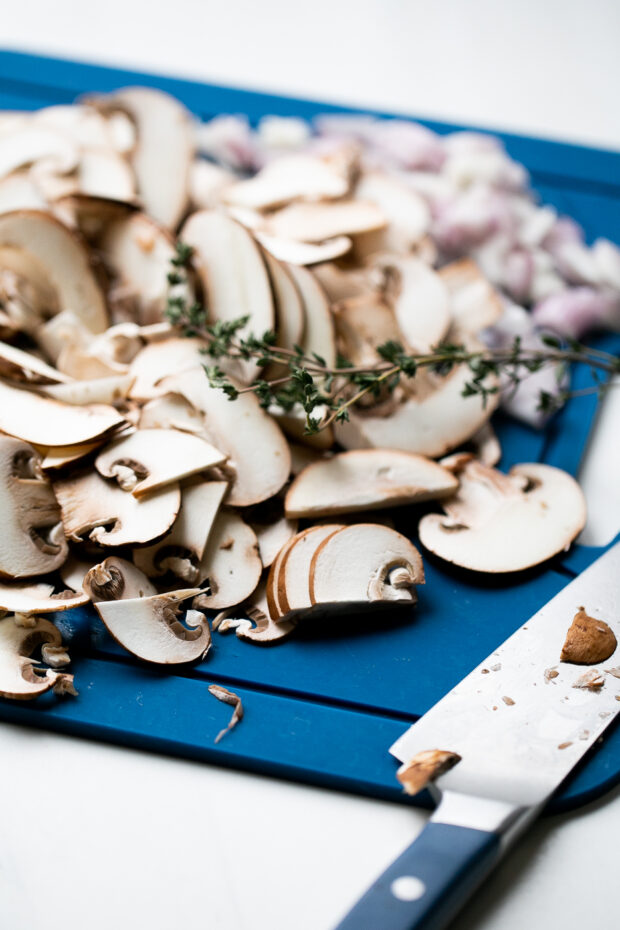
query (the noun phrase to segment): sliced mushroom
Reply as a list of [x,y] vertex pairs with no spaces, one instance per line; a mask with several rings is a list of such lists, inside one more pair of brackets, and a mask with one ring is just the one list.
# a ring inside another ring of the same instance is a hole
[[447,333],[452,322],[450,295],[447,287],[437,272],[416,256],[399,257],[390,255],[377,258],[377,266],[381,268],[385,275],[385,295],[392,303],[399,328],[407,345],[421,351],[428,351],[443,340]]
[[38,345],[49,359],[56,365],[61,354],[67,347],[76,347],[84,350],[92,340],[92,333],[71,310],[63,310],[44,323],[38,322],[35,330],[32,334]]
[[269,163],[254,177],[237,183],[228,188],[225,193],[225,200],[229,203],[237,206],[261,210],[274,208],[298,199],[309,201],[342,197],[347,193],[349,184],[346,176],[333,165],[315,156],[303,154],[296,154],[276,159]]
[[373,365],[381,361],[376,348],[391,340],[400,343],[401,336],[393,310],[379,294],[369,294],[363,296],[348,298],[340,301],[333,306],[333,316],[341,352],[354,365]]
[[395,450],[375,449],[340,453],[327,460],[309,466],[300,473],[289,488],[285,500],[285,511],[288,518],[300,517],[311,518],[405,504],[448,496],[458,489],[458,481],[450,472],[423,456]]
[[79,445],[109,434],[125,423],[124,419],[113,407],[98,405],[77,407],[38,395],[0,381],[0,431],[40,446]]
[[[266,264],[272,288],[275,309],[277,345],[286,349],[292,349],[297,345],[301,344],[305,328],[305,318],[303,301],[296,284],[289,270],[266,250],[262,249],[262,254]],[[284,366],[274,366],[268,370],[268,379],[274,379],[282,375],[285,371]]]
[[0,179],[0,213],[6,213],[19,210],[47,210],[47,202],[37,185],[29,173],[19,172]]
[[[262,580],[249,602],[238,608],[221,612],[213,623],[213,628],[223,633],[229,630],[235,630],[237,638],[249,642],[270,645],[288,638],[296,627],[296,619],[276,621],[270,614],[266,593],[266,583]],[[238,616],[230,616],[233,612]]]
[[287,238],[304,242],[318,243],[344,235],[352,235],[382,229],[386,224],[386,218],[382,210],[374,204],[357,200],[315,203],[298,203],[287,206],[269,216],[264,225],[264,231],[269,235],[283,239]]
[[133,213],[116,219],[105,225],[101,234],[96,241],[96,246],[115,283],[112,292],[112,303],[114,308],[114,296],[118,294],[117,303],[122,303],[124,314],[143,326],[163,320],[168,298],[181,298],[191,305],[194,297],[190,283],[180,283],[171,288],[168,279],[176,253],[175,242],[169,232],[143,213]]
[[460,332],[475,334],[485,328],[494,324],[503,314],[503,304],[497,291],[471,259],[462,259],[444,266],[438,273],[448,290],[451,298],[451,312],[454,323]]
[[104,601],[126,599],[135,599],[154,596],[158,593],[155,587],[141,570],[129,561],[115,556],[110,556],[99,564],[92,567],[85,575],[82,582],[83,589],[93,603]]
[[330,302],[335,303],[349,298],[366,297],[375,294],[381,286],[383,281],[383,276],[380,269],[349,267],[341,268],[336,262],[324,262],[312,268],[313,275],[318,279]]
[[71,446],[49,447],[45,450],[41,464],[41,468],[46,472],[62,468],[66,465],[79,461],[92,453],[102,445],[102,441],[97,442]]
[[320,243],[308,243],[270,235],[258,230],[256,230],[256,240],[277,259],[295,266],[304,266],[327,262],[344,255],[351,250],[352,240],[346,236],[339,236]]
[[6,582],[0,581],[0,610],[23,615],[53,613],[73,608],[88,603],[88,596],[81,591],[69,590],[54,593],[54,586],[47,583],[33,581],[21,582]]
[[[497,393],[490,394],[485,401],[479,395],[463,396],[463,390],[472,376],[466,364],[455,367],[447,376],[441,376],[419,372],[413,380],[412,389],[418,392],[398,401],[394,399],[387,416],[373,410],[351,410],[349,422],[336,424],[336,439],[347,449],[370,447],[400,449],[432,457],[439,457],[471,438],[489,419],[500,399]],[[497,379],[490,377],[485,384],[491,390],[497,386]]]
[[210,386],[203,370],[195,369],[165,380],[163,387],[186,398],[189,403],[204,416],[204,431],[209,440],[229,458],[225,470],[234,476],[227,503],[237,506],[249,506],[267,499],[277,493],[287,480],[290,472],[290,453],[287,442],[278,426],[264,411],[253,393],[242,394],[232,403],[223,392]]
[[169,533],[154,545],[135,550],[133,556],[135,564],[150,577],[158,577],[170,572],[188,583],[196,583],[200,577],[198,567],[204,554],[209,536],[228,486],[226,481],[201,481],[186,487],[182,490],[181,509]]
[[464,462],[459,472],[460,484],[457,494],[441,502],[446,516],[430,514],[422,518],[419,527],[420,540],[425,547],[447,561],[472,570],[491,573],[519,571],[538,564],[567,548],[585,524],[586,508],[583,493],[574,478],[559,469],[543,464],[527,464],[514,466],[507,475],[473,460]]
[[132,494],[119,488],[117,484],[104,479],[96,472],[55,480],[53,487],[61,509],[66,536],[75,541],[80,541],[84,535],[100,546],[144,545],[161,538],[171,527],[180,509],[181,497],[178,485],[171,484],[142,498],[137,498]]
[[0,577],[17,578],[26,578],[56,570],[66,559],[68,550],[60,517],[60,512],[51,486],[40,470],[40,459],[35,450],[20,440],[0,435],[0,511],[2,515],[3,527],[0,537]]
[[78,160],[78,148],[67,136],[49,127],[39,126],[32,123],[26,123],[17,127],[11,132],[5,132],[0,135],[0,177],[4,177],[26,166],[37,165],[44,165],[52,167],[60,173],[70,172],[76,167]]
[[312,604],[362,603],[379,601],[387,604],[410,603],[415,600],[415,585],[424,583],[424,571],[420,554],[410,541],[389,527],[373,524],[354,524],[340,530],[322,542],[314,554],[310,570],[309,592]]
[[174,338],[148,345],[140,351],[131,364],[129,372],[133,379],[130,395],[133,399],[142,401],[151,399],[168,392],[161,385],[163,379],[171,375],[200,367],[202,358],[200,352],[204,345],[200,340],[192,338]]
[[237,181],[236,175],[230,171],[202,158],[195,158],[190,168],[189,184],[191,205],[195,209],[211,209],[220,205],[228,188]]
[[130,653],[148,662],[167,665],[192,662],[205,657],[211,645],[211,634],[207,618],[199,611],[192,609],[186,611],[181,622],[179,618],[180,606],[182,602],[199,594],[201,589],[190,588],[152,596],[95,602],[95,607],[108,631],[118,643]]
[[251,596],[259,582],[262,571],[262,565],[258,551],[258,543],[254,532],[235,512],[223,510],[218,515],[212,527],[207,546],[198,567],[198,576],[200,585],[208,584],[208,593],[201,592],[194,602],[195,606],[204,609],[213,609],[220,610],[241,603]]
[[47,620],[38,618],[34,625],[27,627],[19,626],[11,615],[0,620],[0,697],[20,700],[32,699],[53,688],[60,693],[75,692],[72,688],[73,676],[50,668],[46,669],[41,668],[39,662],[30,657],[39,646],[47,647],[52,651],[62,647],[62,637],[57,628]]
[[371,202],[378,206],[388,220],[388,225],[380,231],[363,236],[361,242],[356,238],[355,246],[357,252],[361,244],[366,255],[374,252],[387,251],[403,254],[409,252],[420,243],[428,230],[431,218],[429,207],[421,196],[396,178],[382,171],[365,171],[356,185],[355,196],[363,201]]
[[320,545],[343,527],[337,524],[328,524],[308,528],[297,535],[283,554],[277,574],[277,594],[275,599],[279,616],[285,616],[292,611],[308,609],[312,604],[310,593],[310,570],[313,557]]
[[176,227],[187,208],[189,192],[189,173],[194,154],[194,146],[191,116],[178,100],[157,89],[145,87],[131,87],[116,91],[111,95],[94,98],[88,102],[108,113],[120,110],[129,114],[136,127],[137,143],[131,154],[131,163],[137,179],[138,192],[147,213],[158,222],[171,229]]
[[103,332],[108,324],[108,315],[104,298],[91,267],[88,253],[76,235],[50,214],[38,211],[21,210],[0,215],[0,246],[3,266],[24,274],[37,285],[42,281],[55,293],[60,310],[69,309],[93,333]]
[[335,332],[328,299],[323,289],[311,272],[304,268],[290,263],[288,269],[300,293],[304,308],[305,328],[302,346],[306,354],[311,355],[315,353],[324,359],[327,367],[335,367],[336,355]]
[[48,396],[64,403],[79,406],[98,404],[113,405],[127,398],[133,382],[132,376],[128,374],[121,374],[92,380],[78,381],[50,386],[43,388],[44,393]]
[[[258,336],[274,329],[274,306],[269,277],[257,243],[243,227],[225,214],[214,211],[198,211],[187,220],[181,231],[181,239],[194,248],[194,259],[205,293],[209,316],[212,321],[229,322],[248,315],[248,323],[237,333],[241,339],[251,334]],[[254,361],[238,362],[234,373],[248,383],[256,377],[259,368]]]
[[115,478],[123,489],[130,491],[136,497],[141,497],[153,491],[222,463],[226,460],[227,456],[199,437],[175,430],[146,429],[137,431],[110,444],[95,460],[95,467],[103,477]]
[[53,384],[67,382],[71,379],[30,352],[27,352],[3,342],[0,342],[0,376],[19,381],[30,383]]
[[260,558],[264,568],[268,568],[273,562],[284,545],[296,535],[298,528],[297,520],[292,520],[285,517],[281,517],[270,522],[258,522],[252,521],[250,525],[256,534],[258,542]]

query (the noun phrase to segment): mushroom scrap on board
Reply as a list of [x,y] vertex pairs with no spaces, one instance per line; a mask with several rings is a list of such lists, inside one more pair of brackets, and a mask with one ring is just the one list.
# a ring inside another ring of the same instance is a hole
[[[417,356],[449,342],[475,354],[517,338],[535,353],[544,345],[537,320],[577,337],[591,327],[620,325],[620,251],[602,239],[589,249],[575,224],[534,201],[524,172],[490,136],[456,132],[443,138],[406,122],[326,116],[312,127],[297,120],[263,120],[255,130],[234,116],[198,123],[180,102],[155,89],[130,88],[31,113],[0,114],[0,514],[0,696],[23,700],[47,692],[76,694],[54,613],[92,603],[109,634],[134,657],[163,666],[201,661],[213,646],[212,629],[254,644],[280,643],[316,616],[351,610],[373,614],[379,627],[387,609],[414,605],[425,574],[419,549],[393,525],[404,506],[410,534],[418,513],[420,545],[445,561],[479,573],[515,572],[540,563],[569,546],[585,523],[585,502],[576,481],[556,468],[529,463],[501,472],[501,448],[490,423],[505,386],[502,373],[487,370],[469,392],[472,371],[465,362],[417,369],[350,400],[346,417],[332,417],[320,398],[311,413],[324,428],[309,434],[303,404],[262,399],[255,381],[288,382],[289,359],[314,358],[326,392],[343,355],[362,372],[381,362],[385,344]],[[205,357],[202,334],[178,324],[170,309],[199,307],[217,333],[262,339],[268,331],[278,359],[243,353]],[[563,379],[554,365],[510,386],[509,411],[538,426],[545,421],[532,404],[535,389],[557,394]],[[232,402],[203,370],[214,362],[235,398]]]

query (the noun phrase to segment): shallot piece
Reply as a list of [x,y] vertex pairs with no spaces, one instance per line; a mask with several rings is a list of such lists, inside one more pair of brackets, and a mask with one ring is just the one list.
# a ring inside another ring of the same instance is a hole
[[561,334],[574,338],[581,338],[589,331],[595,329],[620,327],[620,294],[597,290],[591,287],[580,287],[566,290],[548,297],[535,306],[532,313],[532,319],[537,325],[551,329]]

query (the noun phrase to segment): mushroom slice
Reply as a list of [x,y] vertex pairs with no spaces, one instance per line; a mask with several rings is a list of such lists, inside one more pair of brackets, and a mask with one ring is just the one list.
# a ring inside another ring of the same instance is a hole
[[99,404],[112,405],[127,398],[133,382],[132,376],[128,374],[122,374],[106,377],[54,385],[42,389],[47,396],[71,405],[80,406],[92,404]]
[[95,602],[95,607],[108,631],[121,646],[140,659],[157,664],[182,664],[204,658],[211,645],[211,634],[207,618],[199,611],[190,609],[185,612],[182,623],[179,617],[181,602],[200,594],[200,589],[190,588],[152,596]]
[[199,368],[206,381],[201,365],[202,357],[200,353],[204,346],[203,342],[194,338],[175,338],[149,344],[140,351],[131,364],[129,372],[134,380],[130,393],[131,398],[137,400],[148,400],[166,393],[167,389],[160,385],[164,378],[191,369]]
[[195,209],[211,209],[220,205],[227,189],[238,180],[236,175],[224,168],[202,158],[195,158],[190,168],[189,185],[191,205]]
[[298,525],[297,521],[281,517],[268,523],[251,522],[251,526],[257,537],[261,561],[264,567],[269,568],[284,545],[297,534]]
[[290,453],[287,442],[277,424],[261,407],[255,395],[251,392],[242,394],[232,403],[223,392],[210,386],[203,369],[194,369],[166,379],[163,388],[182,395],[204,418],[204,429],[206,437],[227,456],[226,473],[231,472],[234,477],[227,503],[236,506],[249,506],[270,498],[283,487],[290,473]]
[[583,494],[576,481],[566,473],[554,467],[540,464],[526,464],[514,466],[507,475],[473,460],[463,462],[459,472],[460,486],[456,494],[441,503],[446,515],[428,514],[419,523],[419,538],[425,547],[448,562],[477,571],[492,573],[519,571],[538,564],[567,548],[585,524],[586,508]]
[[96,472],[93,472],[55,481],[53,487],[61,509],[66,536],[75,541],[80,541],[84,535],[100,546],[144,545],[161,538],[171,527],[180,509],[181,495],[178,485],[172,484],[139,499],[132,494],[119,488],[117,484],[107,481]]
[[311,561],[320,544],[343,528],[337,524],[327,524],[308,528],[297,535],[283,554],[279,567],[277,578],[277,603],[279,616],[286,616],[289,612],[308,609],[312,606],[309,584]]
[[13,268],[14,262],[18,262],[21,270],[26,269],[37,277],[33,279],[36,285],[41,278],[55,292],[60,310],[69,309],[91,332],[100,333],[108,327],[108,316],[105,300],[90,264],[90,258],[84,246],[77,236],[50,214],[38,211],[20,210],[0,216],[0,244],[4,267]]
[[[302,342],[305,327],[304,306],[300,293],[290,271],[267,251],[263,248],[262,253],[269,275],[274,299],[276,323],[277,345],[287,349],[291,349]],[[274,370],[269,372],[270,379],[278,377],[276,366],[272,366]],[[278,366],[280,371],[284,373],[284,366]]]
[[389,341],[400,342],[401,336],[393,310],[378,293],[343,299],[333,306],[333,317],[342,353],[355,365],[370,365],[378,363],[381,359],[376,351],[377,347]]
[[343,197],[348,191],[348,180],[345,174],[337,170],[335,166],[315,156],[304,154],[294,154],[276,159],[268,164],[255,176],[247,180],[240,181],[227,189],[224,196],[226,201],[233,205],[246,208],[262,210],[274,208],[291,201],[301,199],[309,201]]
[[174,229],[187,209],[189,189],[189,173],[194,154],[194,147],[191,116],[177,99],[157,89],[145,87],[130,87],[115,92],[111,95],[93,98],[89,102],[108,113],[120,110],[129,114],[137,129],[137,143],[130,157],[137,181],[139,195],[147,213],[164,226]]
[[82,585],[87,596],[94,603],[102,601],[125,599],[135,599],[154,596],[158,593],[155,587],[144,573],[132,563],[116,556],[110,556],[98,565],[92,566],[83,578]]
[[502,451],[500,442],[490,422],[486,422],[471,438],[471,443],[475,450],[476,456],[484,465],[491,466],[495,466],[500,460],[502,456]]
[[335,367],[336,359],[336,346],[334,325],[330,310],[329,301],[325,292],[311,272],[304,268],[290,263],[288,269],[300,293],[304,309],[305,329],[302,344],[305,353],[309,355],[315,353],[324,359],[327,367]]
[[138,425],[140,429],[174,429],[198,435],[202,434],[204,430],[203,417],[185,398],[178,394],[168,393],[152,399],[142,407]]
[[266,583],[262,580],[248,603],[234,609],[235,616],[230,616],[232,610],[223,611],[213,622],[213,628],[223,633],[229,630],[235,630],[237,638],[249,642],[270,645],[289,637],[295,628],[297,621],[293,618],[277,622],[270,612],[266,594]]
[[196,607],[207,609],[223,609],[241,603],[251,596],[259,582],[262,571],[262,565],[258,551],[258,542],[254,532],[236,513],[223,510],[219,513],[212,527],[207,546],[198,567],[198,576],[202,585],[208,584],[209,593],[200,592],[200,596],[194,601]]
[[380,270],[363,268],[342,268],[334,262],[324,262],[312,268],[313,275],[318,279],[330,302],[334,303],[350,298],[365,297],[376,293],[382,283],[383,276]]
[[57,366],[60,355],[68,346],[85,349],[92,340],[92,332],[69,310],[63,310],[50,319],[43,323],[39,323],[32,335],[47,357]]
[[88,603],[88,596],[81,591],[67,590],[54,594],[54,588],[52,584],[33,582],[0,582],[0,610],[21,614],[42,614],[62,611]]
[[211,530],[228,486],[226,481],[202,481],[185,487],[182,491],[181,509],[169,533],[154,545],[134,550],[133,557],[135,564],[150,577],[158,577],[164,575],[169,571],[187,583],[197,583],[199,575],[198,566],[203,556]]
[[450,472],[431,460],[419,455],[395,450],[375,449],[345,452],[309,466],[300,473],[289,488],[285,500],[285,512],[288,518],[300,517],[309,518],[405,504],[434,499],[452,494],[458,489],[458,481]]
[[31,383],[65,383],[70,381],[71,379],[36,356],[6,343],[0,341],[0,376],[15,380]]
[[[472,374],[466,364],[455,367],[447,376],[439,376],[418,372],[411,385],[420,392],[395,403],[388,416],[382,416],[370,409],[350,411],[350,422],[336,424],[336,439],[347,449],[370,447],[400,449],[431,457],[439,457],[471,438],[489,418],[499,402],[499,395],[495,393],[487,396],[486,402],[478,395],[464,397],[462,393]],[[491,390],[496,384],[496,379],[489,378],[487,385]]]
[[[181,231],[181,239],[194,248],[194,259],[205,293],[209,316],[212,321],[230,322],[244,316],[249,318],[247,323],[239,332],[240,339],[251,334],[259,336],[274,329],[275,313],[269,277],[257,243],[246,229],[227,215],[213,211],[199,211],[188,218]],[[238,362],[235,369],[244,381],[250,382],[258,375],[259,368],[254,361]]]
[[123,490],[130,491],[136,497],[140,497],[164,486],[223,463],[227,459],[224,454],[199,437],[174,430],[147,429],[137,431],[110,444],[95,460],[95,468],[104,477],[116,479]]
[[30,121],[12,131],[0,134],[0,177],[4,177],[26,166],[36,165],[52,167],[61,173],[71,172],[76,166],[78,161],[78,150],[75,144],[65,135],[50,128],[35,125]]
[[327,203],[297,203],[286,207],[270,215],[266,221],[264,228],[267,234],[280,238],[288,238],[304,242],[317,243],[343,235],[352,235],[382,229],[386,224],[386,218],[382,210],[373,203],[352,200]]
[[428,205],[421,196],[394,177],[384,172],[378,170],[364,172],[356,185],[355,196],[364,201],[371,202],[381,209],[389,224],[377,234],[369,234],[369,241],[364,244],[364,251],[387,251],[403,254],[409,252],[423,239],[429,228],[431,217]]
[[115,283],[111,296],[113,307],[115,293],[121,294],[120,301],[128,303],[133,311],[131,315],[135,322],[143,325],[163,321],[168,297],[183,298],[189,305],[193,300],[193,290],[188,283],[176,284],[172,289],[167,279],[172,267],[171,261],[176,257],[175,241],[169,232],[143,213],[133,213],[116,219],[105,225],[101,234],[96,241],[96,246],[106,266],[112,273]]
[[77,407],[35,394],[20,388],[0,382],[0,431],[40,446],[79,445],[107,435],[125,423],[124,419],[114,408],[104,405],[96,405]]
[[297,266],[304,266],[327,262],[344,255],[351,250],[352,240],[346,236],[339,236],[320,243],[308,243],[267,234],[257,229],[255,236],[258,242],[276,258],[281,261]]
[[72,446],[49,447],[45,450],[41,464],[43,471],[52,471],[63,467],[68,464],[78,461],[87,456],[101,446],[102,442],[95,442]]
[[385,275],[385,295],[393,306],[399,328],[406,343],[410,346],[422,351],[427,351],[442,341],[448,332],[452,320],[450,295],[447,287],[437,272],[416,256],[399,257],[390,255],[377,258],[377,266],[381,268]]
[[41,472],[39,455],[29,445],[17,439],[0,435],[0,511],[4,523],[0,541],[0,577],[17,578],[26,578],[56,570],[66,559],[68,552],[59,510],[51,485]]
[[39,188],[29,173],[19,172],[0,179],[0,214],[19,210],[46,210],[48,205]]
[[17,624],[14,617],[10,615],[0,620],[0,697],[22,700],[31,699],[53,688],[60,693],[71,692],[73,676],[55,670],[51,668],[44,670],[39,663],[30,657],[38,646],[48,647],[50,656],[62,646],[62,637],[57,628],[47,620],[38,618],[34,625],[26,627]]
[[444,266],[438,273],[448,290],[451,298],[451,311],[453,322],[460,332],[475,334],[485,328],[494,324],[501,317],[503,310],[501,298],[493,286],[482,273],[476,264],[471,259],[465,258]]
[[424,571],[420,554],[408,539],[389,527],[376,524],[355,524],[344,528],[325,539],[318,547],[313,557],[310,569],[310,600],[313,605],[326,604],[377,602],[388,603],[412,603],[415,599],[414,585],[424,583]]
[[134,175],[127,161],[118,153],[110,149],[89,148],[81,150],[76,181],[76,191],[87,196],[104,198],[121,202],[134,203],[136,193]]

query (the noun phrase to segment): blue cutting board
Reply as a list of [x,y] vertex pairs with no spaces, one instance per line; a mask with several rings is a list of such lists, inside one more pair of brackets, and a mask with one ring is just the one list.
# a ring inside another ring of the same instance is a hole
[[[231,766],[411,804],[427,804],[429,798],[406,799],[395,779],[396,762],[386,750],[402,732],[602,551],[577,545],[568,554],[527,573],[495,579],[451,569],[426,555],[427,584],[419,590],[418,609],[401,617],[308,626],[280,646],[263,648],[239,641],[234,635],[214,635],[214,648],[203,664],[172,672],[145,666],[123,652],[111,639],[89,609],[78,609],[54,617],[71,647],[79,698],[60,700],[49,694],[34,703],[0,701],[0,719]],[[244,113],[254,122],[266,114],[310,117],[347,108],[7,51],[0,53],[0,109],[30,109],[71,101],[86,91],[108,91],[133,83],[154,86],[171,92],[202,118],[221,113]],[[582,223],[589,241],[601,235],[620,242],[620,154],[499,133],[511,155],[527,166],[541,198]],[[592,395],[574,399],[543,433],[499,416],[494,419],[503,445],[503,469],[517,462],[543,461],[577,473],[596,411],[596,398]],[[549,810],[569,809],[593,800],[620,780],[620,729],[614,728],[555,796]],[[230,709],[207,694],[207,682],[227,684],[243,698],[245,721],[216,746],[212,740],[229,719]],[[402,510],[397,525],[415,540],[418,511]],[[599,347],[619,352],[620,337],[604,336],[595,341]],[[574,387],[592,384],[585,370],[574,373]],[[421,121],[441,133],[464,127]]]

